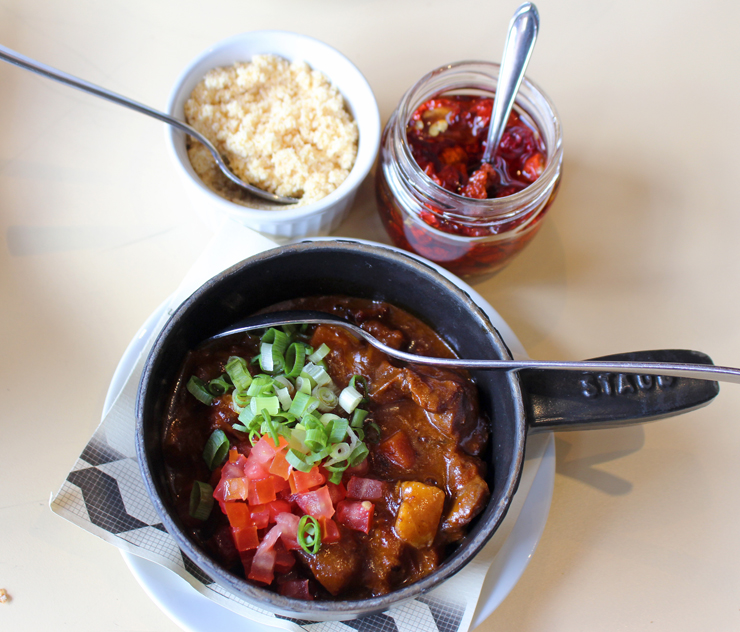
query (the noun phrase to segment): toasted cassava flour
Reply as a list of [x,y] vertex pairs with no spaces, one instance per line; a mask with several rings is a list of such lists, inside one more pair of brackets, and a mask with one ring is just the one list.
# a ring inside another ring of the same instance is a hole
[[[347,178],[357,156],[358,129],[339,92],[321,72],[312,69],[304,62],[291,62],[273,55],[257,55],[251,61],[211,70],[195,88],[185,106],[186,121],[207,137],[227,159],[229,166],[241,179],[273,193],[300,198],[302,204],[314,202],[329,194]],[[196,173],[215,192],[236,202],[256,206],[254,198],[247,195],[221,174],[210,154],[201,143],[188,138],[188,155]]]

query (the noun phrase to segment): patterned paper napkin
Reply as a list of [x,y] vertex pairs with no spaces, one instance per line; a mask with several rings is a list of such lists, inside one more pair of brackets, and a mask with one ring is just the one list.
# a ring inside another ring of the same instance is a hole
[[274,242],[244,227],[229,223],[223,227],[188,273],[157,321],[140,334],[147,340],[138,347],[143,348],[120,392],[50,504],[52,511],[122,549],[162,565],[182,577],[201,594],[259,624],[293,631],[332,632],[359,630],[370,632],[467,632],[471,626],[484,579],[493,560],[513,528],[530,488],[546,443],[541,441],[530,442],[520,486],[505,520],[482,552],[459,573],[432,591],[382,613],[347,622],[311,622],[285,618],[255,607],[218,585],[183,553],[161,523],[146,493],[137,463],[134,439],[135,403],[139,380],[147,355],[156,335],[175,308],[207,279],[244,258],[275,246]]

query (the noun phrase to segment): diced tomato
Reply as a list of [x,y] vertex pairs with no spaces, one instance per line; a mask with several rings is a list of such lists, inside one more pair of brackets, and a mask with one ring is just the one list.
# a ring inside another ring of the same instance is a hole
[[402,468],[411,468],[414,464],[416,460],[416,454],[407,435],[404,431],[400,430],[378,444],[378,451],[392,463]]
[[321,529],[321,544],[331,544],[339,541],[341,536],[336,522],[330,518],[321,517],[318,519]]
[[250,456],[264,466],[267,466],[274,456],[275,452],[275,448],[272,442],[268,442],[267,437],[263,435],[253,447]]
[[249,491],[249,483],[246,477],[234,478],[226,478],[222,477],[219,483],[213,493],[214,498],[221,503],[230,501],[243,500],[247,499]]
[[226,502],[224,505],[224,512],[229,520],[229,524],[234,528],[238,528],[249,525],[253,526],[255,524],[250,514],[250,507],[244,502],[237,501],[233,502]]
[[278,514],[286,512],[289,513],[291,512],[291,505],[288,501],[279,499],[267,504],[267,506],[269,513],[269,523],[276,523],[276,517]]
[[282,531],[280,527],[276,525],[265,536],[257,548],[249,571],[248,578],[268,585],[271,584],[274,578],[274,571],[276,556],[275,548],[274,547],[277,540],[281,535]]
[[245,460],[243,475],[252,480],[265,478],[270,475],[268,469],[264,464],[259,462],[251,453],[249,458]]
[[245,571],[245,576],[248,576],[251,569],[252,562],[255,555],[256,549],[253,549],[245,551],[239,552],[238,553]]
[[276,515],[276,524],[280,527],[282,536],[281,539],[286,549],[291,550],[296,550],[301,548],[301,547],[297,539],[297,535],[300,518],[294,514],[288,512],[284,512]]
[[276,451],[285,450],[288,448],[289,443],[287,439],[282,435],[278,435],[278,443],[276,444],[272,438],[272,437],[268,435],[264,435],[264,437]]
[[239,478],[245,476],[244,468],[247,462],[247,458],[241,455],[234,461],[228,460],[223,466],[221,475],[222,479]]
[[288,480],[292,469],[292,467],[286,458],[284,450],[280,450],[274,454],[273,458],[269,467],[269,472],[274,475],[278,476],[285,480]]
[[308,473],[301,472],[297,470],[293,470],[289,477],[290,487],[293,494],[304,492],[324,484],[326,480],[325,476],[320,472],[318,466],[314,466]]
[[214,490],[213,496],[219,502],[224,510],[223,503],[227,501],[240,500],[246,500],[248,491],[248,482],[244,474],[244,469],[247,459],[240,454],[235,461],[228,460],[222,467],[220,480]]
[[358,501],[344,500],[339,503],[336,510],[336,521],[351,529],[363,532],[367,534],[371,528],[375,505],[369,501]]
[[342,483],[335,484],[330,481],[328,481],[326,485],[328,487],[332,502],[335,505],[342,500],[347,496],[347,491],[345,487]]
[[269,504],[261,504],[259,505],[250,505],[250,517],[257,528],[262,529],[267,528],[270,522],[270,515]]
[[283,596],[306,600],[313,600],[314,598],[310,591],[309,580],[305,579],[293,579],[280,583],[279,588],[279,594]]
[[293,552],[286,549],[279,541],[275,547],[276,556],[275,563],[275,570],[279,573],[286,573],[292,569],[296,562]]
[[273,482],[273,477],[269,476],[265,478],[255,479],[251,480],[248,492],[248,500],[251,505],[262,505],[276,500],[276,494]]
[[299,507],[304,513],[317,518],[322,517],[331,518],[334,514],[334,508],[328,487],[326,485],[316,490],[301,493],[296,495],[296,502]]
[[231,462],[236,462],[238,459],[240,455],[236,447],[234,446],[229,449],[228,461]]
[[368,473],[369,469],[369,462],[366,457],[362,462],[355,466],[350,467],[346,469],[343,475],[343,480],[347,481],[353,476],[358,476],[363,477]]
[[255,525],[248,525],[244,526],[231,528],[237,550],[240,552],[257,548],[259,544],[258,530]]
[[354,476],[348,481],[347,488],[347,497],[351,499],[366,500],[372,500],[376,501],[382,499],[386,488],[386,483],[377,479],[363,478]]
[[290,495],[291,491],[290,485],[288,481],[279,476],[270,475],[273,481],[273,484],[276,494],[286,495]]
[[257,443],[252,448],[250,455],[254,457],[257,461],[266,466],[271,462],[277,452],[285,449],[288,443],[284,436],[279,436],[279,441],[277,446],[272,438],[268,435],[263,435]]

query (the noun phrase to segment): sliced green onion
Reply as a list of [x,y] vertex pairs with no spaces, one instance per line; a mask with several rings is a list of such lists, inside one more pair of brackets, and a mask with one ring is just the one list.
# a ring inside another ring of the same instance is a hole
[[348,462],[351,467],[354,467],[358,465],[368,456],[369,452],[367,446],[363,443],[359,443],[352,452],[348,458]]
[[290,408],[288,412],[295,415],[298,418],[302,418],[307,412],[311,412],[308,409],[312,399],[318,401],[308,393],[300,391],[295,394]]
[[313,465],[319,463],[325,459],[329,454],[331,450],[331,445],[314,452],[306,455],[305,461]]
[[305,445],[313,452],[321,450],[327,446],[328,438],[323,425],[319,424],[319,427],[315,427],[307,429],[304,441]]
[[352,413],[362,400],[363,397],[353,386],[349,385],[343,389],[339,396],[339,405],[348,413]]
[[300,374],[304,376],[306,375],[310,377],[313,383],[317,386],[325,386],[332,383],[332,380],[324,367],[313,363],[309,363],[304,366],[303,372]]
[[324,468],[330,473],[329,479],[331,483],[338,484],[341,482],[343,475],[348,466],[347,460],[336,464],[328,465],[324,464]]
[[314,389],[313,394],[319,401],[318,410],[325,413],[334,410],[338,404],[338,397],[328,386],[321,386]]
[[233,385],[226,380],[227,375],[223,375],[219,377],[212,380],[208,383],[208,391],[215,396],[219,396],[226,393],[232,389]]
[[306,354],[306,345],[300,342],[293,342],[288,348],[285,354],[285,374],[289,377],[298,377],[303,369],[305,364]]
[[354,428],[360,428],[363,426],[365,419],[368,415],[368,411],[360,408],[355,408],[355,410],[353,411],[350,425]]
[[284,354],[290,342],[290,338],[286,333],[275,328],[269,328],[263,335],[261,339],[262,343],[272,344],[275,350],[282,355]]
[[308,357],[309,362],[317,363],[324,359],[331,351],[330,347],[324,343],[322,343],[321,346],[310,355]]
[[338,419],[334,420],[329,437],[329,442],[335,444],[342,442],[347,438],[348,420],[339,417]]
[[287,389],[291,396],[291,398],[296,389],[294,383],[284,375],[279,375],[274,377],[274,387],[276,391],[278,387]]
[[357,383],[359,382],[362,393],[366,395],[368,391],[368,383],[367,378],[361,375],[357,374],[352,376],[348,385],[357,390]]
[[359,438],[356,433],[358,431],[349,426],[347,429],[347,433],[350,438],[350,446],[353,450],[357,444],[361,442]]
[[288,440],[290,448],[305,455],[309,451],[304,442],[305,436],[305,429],[301,424],[297,424],[291,429],[290,437],[286,437]]
[[262,416],[263,420],[261,426],[261,430],[262,434],[269,434],[273,440],[275,445],[278,445],[279,439],[277,428],[278,424],[272,419],[267,410],[263,409],[262,412]]
[[249,372],[247,363],[243,358],[236,356],[230,356],[225,366],[225,370],[237,390],[242,391],[246,391],[252,381],[252,377]]
[[312,383],[310,377],[304,377],[300,376],[296,378],[296,391],[301,392],[308,394],[312,393]]
[[272,377],[264,375],[259,375],[254,377],[246,393],[251,397],[268,394],[272,394],[274,382]]
[[193,374],[190,378],[186,386],[187,390],[197,399],[204,404],[210,405],[213,401],[213,397],[202,380]]
[[248,429],[245,425],[238,423],[234,423],[232,427],[234,431],[244,432],[242,433],[248,434],[249,432],[249,427]]
[[329,481],[336,485],[338,485],[342,482],[344,470],[339,470],[341,471],[332,472],[329,477]]
[[245,426],[250,427],[257,414],[252,410],[251,406],[243,409],[240,413],[238,418],[240,422],[242,422]]
[[275,364],[272,344],[263,342],[260,347],[260,366],[261,370],[271,374],[274,370]]
[[326,465],[333,465],[342,461],[347,460],[351,453],[352,449],[348,443],[344,442],[336,444],[333,447]]
[[284,411],[288,411],[292,403],[292,399],[288,389],[286,388],[276,388],[275,391],[280,404],[281,409]]
[[333,413],[325,413],[321,415],[320,420],[325,426],[337,419],[341,418],[337,415]]
[[240,409],[239,412],[246,407],[249,403],[250,397],[245,390],[237,389],[231,393],[233,403]]
[[281,420],[281,424],[289,426],[295,425],[298,420],[297,420],[296,416],[287,411],[281,411],[271,417]]
[[301,517],[298,526],[297,539],[304,551],[310,554],[315,554],[319,551],[321,544],[321,533],[320,526],[317,519],[309,515],[305,515]]
[[295,469],[302,472],[307,473],[313,468],[313,464],[307,463],[305,459],[305,455],[293,449],[289,449],[286,453],[285,457],[289,464]]
[[319,405],[319,401],[317,397],[311,396],[309,400],[308,404],[304,413],[304,418],[306,414],[310,414],[317,410]]
[[190,497],[189,510],[190,516],[201,521],[206,520],[210,515],[214,503],[213,492],[213,488],[207,483],[199,481],[195,481],[193,485]]
[[203,452],[203,457],[210,470],[216,469],[226,459],[230,445],[227,437],[223,430],[219,429],[213,431],[206,443]]
[[269,396],[254,396],[250,402],[250,408],[255,415],[260,415],[265,409],[271,416],[280,412],[280,401],[276,395]]

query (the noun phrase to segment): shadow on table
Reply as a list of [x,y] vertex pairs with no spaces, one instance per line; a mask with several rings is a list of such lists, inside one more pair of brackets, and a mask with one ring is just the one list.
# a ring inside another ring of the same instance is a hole
[[577,480],[612,496],[624,495],[630,492],[633,486],[631,482],[611,473],[599,468],[599,466],[625,457],[643,448],[645,441],[645,432],[642,426],[637,425],[614,429],[604,429],[600,430],[557,433],[555,438],[556,444],[556,473]]

